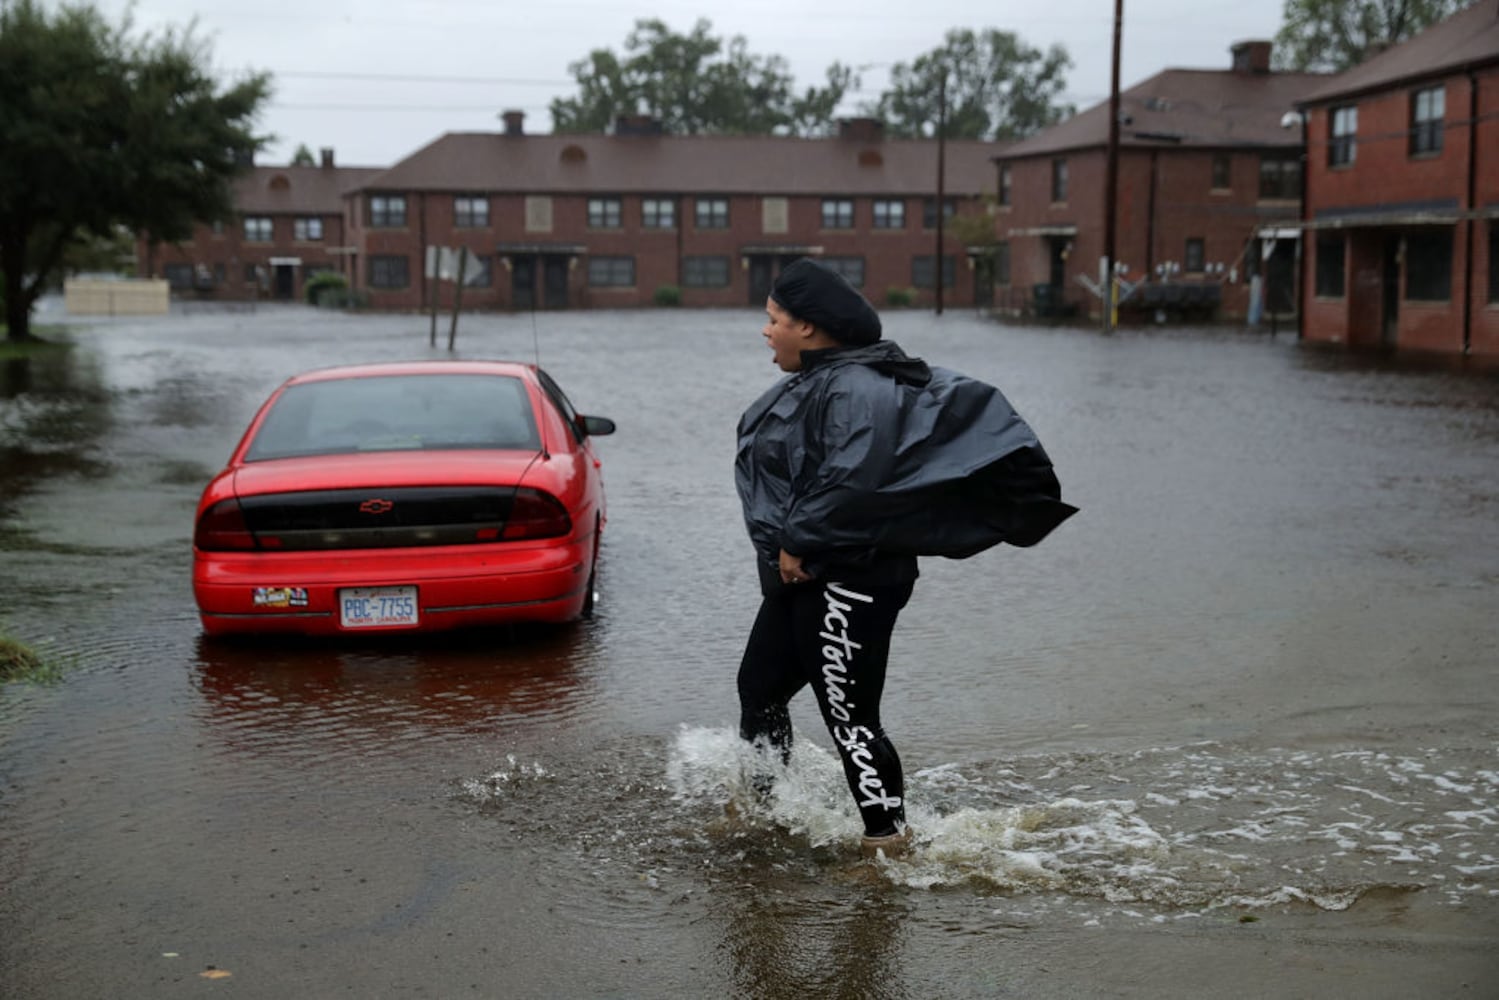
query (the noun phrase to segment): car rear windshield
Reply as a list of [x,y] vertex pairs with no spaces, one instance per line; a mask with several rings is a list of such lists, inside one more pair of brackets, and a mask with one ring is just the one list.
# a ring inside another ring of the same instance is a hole
[[470,374],[417,374],[350,378],[297,384],[282,391],[245,454],[247,462],[287,457],[372,451],[453,449],[503,449],[538,450],[539,438],[526,387],[518,377]]

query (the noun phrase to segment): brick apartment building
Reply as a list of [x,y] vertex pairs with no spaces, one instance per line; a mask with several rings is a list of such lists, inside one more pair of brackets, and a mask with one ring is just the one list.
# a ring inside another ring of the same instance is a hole
[[1482,0],[1412,39],[1340,75],[1304,96],[1309,166],[1305,211],[1309,242],[1304,297],[1306,339],[1455,353],[1499,355],[1499,0]]
[[300,297],[307,278],[321,270],[343,271],[347,266],[344,251],[348,241],[344,196],[380,169],[335,167],[332,150],[324,149],[318,166],[257,167],[235,182],[234,201],[238,215],[236,223],[197,227],[193,238],[183,243],[153,246],[139,240],[136,249],[139,275],[166,278],[174,295],[233,300]]
[[[1309,90],[1328,78],[1317,74],[1270,72],[1271,43],[1251,40],[1232,46],[1230,70],[1168,69],[1121,93],[1116,214],[1116,259],[1127,282],[1147,280],[1121,308],[1122,318],[1134,311],[1234,318],[1250,316],[1252,276],[1262,275],[1264,307],[1272,314],[1290,317],[1295,309],[1298,243],[1294,228],[1277,240],[1274,225],[1282,219],[1294,226],[1301,212],[1301,132],[1283,127],[1283,119]],[[1096,313],[1100,302],[1079,279],[1097,281],[1104,244],[1109,108],[1107,101],[1008,148],[999,158],[997,235],[1001,241],[996,279],[1003,305],[1045,313],[1050,308]]]
[[299,296],[308,275],[324,268],[339,270],[377,309],[414,310],[452,304],[454,283],[427,277],[427,247],[464,247],[476,262],[463,290],[463,307],[472,309],[589,308],[651,305],[662,286],[675,286],[688,306],[762,305],[779,267],[802,255],[816,255],[837,267],[878,304],[894,289],[913,290],[915,303],[934,301],[936,274],[942,274],[944,302],[955,307],[989,303],[994,293],[986,254],[967,250],[945,222],[956,214],[986,211],[995,187],[992,142],[949,141],[943,151],[944,242],[937,265],[937,142],[930,140],[887,140],[878,121],[846,120],[836,138],[810,139],[758,136],[670,136],[646,119],[622,119],[612,134],[527,135],[521,112],[507,112],[502,133],[448,133],[388,169],[337,169],[327,153],[322,168],[258,167],[238,186],[239,227],[202,228],[190,243],[160,248],[152,260],[141,246],[142,273],[162,273],[179,292],[229,298]]

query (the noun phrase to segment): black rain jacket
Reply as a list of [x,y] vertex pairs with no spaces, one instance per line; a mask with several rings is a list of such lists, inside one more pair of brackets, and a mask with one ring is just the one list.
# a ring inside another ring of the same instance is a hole
[[865,570],[892,556],[908,558],[914,578],[914,556],[965,558],[1002,542],[1018,546],[1035,545],[1077,509],[1060,501],[1060,487],[1049,458],[1034,433],[996,387],[906,356],[896,343],[882,340],[871,345],[802,352],[803,368],[777,383],[746,410],[739,423],[735,476],[749,534],[760,564],[762,587],[768,592],[779,584],[778,562],[781,549],[801,557],[810,572],[821,577],[831,568]]

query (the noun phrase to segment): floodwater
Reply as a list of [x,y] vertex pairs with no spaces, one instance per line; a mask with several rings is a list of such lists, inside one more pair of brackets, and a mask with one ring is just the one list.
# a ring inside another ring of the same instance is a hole
[[1243,331],[1016,328],[968,314],[889,313],[886,332],[912,353],[1000,385],[1043,437],[1078,515],[1038,548],[929,562],[897,630],[883,714],[905,762],[918,850],[908,863],[859,861],[857,819],[809,694],[796,702],[797,752],[773,802],[731,821],[722,805],[742,787],[733,674],[758,599],[731,479],[733,428],[740,410],[776,377],[753,310],[464,316],[458,354],[541,359],[582,411],[614,417],[620,432],[600,442],[610,503],[595,619],[570,629],[485,632],[425,641],[229,644],[204,641],[191,604],[189,543],[194,500],[268,390],[296,370],[349,360],[446,356],[446,316],[430,349],[427,318],[261,309],[69,323],[70,354],[0,364],[0,624],[67,664],[62,684],[0,688],[0,992],[9,997],[341,996],[883,998],[928,997],[1495,996],[1499,967],[1499,544],[1499,377],[1466,365],[1370,359]]

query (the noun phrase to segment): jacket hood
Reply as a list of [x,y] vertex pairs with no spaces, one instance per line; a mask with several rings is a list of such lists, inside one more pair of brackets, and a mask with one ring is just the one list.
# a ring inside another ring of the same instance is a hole
[[932,379],[932,370],[922,359],[910,357],[893,341],[881,340],[867,345],[855,346],[843,346],[801,352],[803,371],[809,371],[821,366],[838,363],[852,363],[866,365],[904,384],[920,387],[927,385]]

